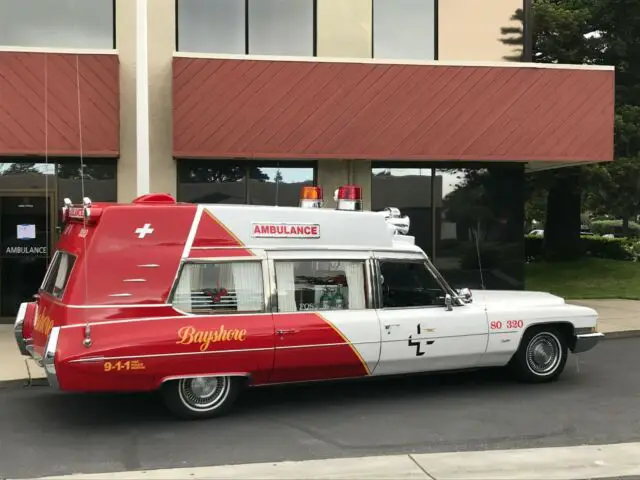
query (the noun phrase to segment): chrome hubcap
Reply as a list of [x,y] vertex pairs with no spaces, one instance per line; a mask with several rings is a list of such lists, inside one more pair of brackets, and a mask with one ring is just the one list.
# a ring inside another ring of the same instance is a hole
[[180,397],[185,405],[194,410],[208,410],[216,408],[223,402],[227,395],[229,390],[229,379],[226,377],[197,377],[188,379],[181,379],[179,382],[179,391]]
[[556,336],[547,332],[536,334],[528,344],[526,359],[529,369],[534,373],[540,375],[546,375],[553,372],[560,363],[562,354],[560,342]]

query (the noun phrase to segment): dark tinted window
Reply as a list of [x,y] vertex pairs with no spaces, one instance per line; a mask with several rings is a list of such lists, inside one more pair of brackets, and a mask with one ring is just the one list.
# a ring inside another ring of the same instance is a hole
[[382,280],[382,294],[383,308],[394,308],[444,305],[445,293],[423,262],[389,261],[380,261]]

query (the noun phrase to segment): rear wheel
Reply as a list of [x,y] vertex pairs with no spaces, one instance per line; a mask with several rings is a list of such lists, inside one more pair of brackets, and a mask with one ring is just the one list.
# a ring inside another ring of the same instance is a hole
[[529,329],[525,332],[518,350],[512,360],[510,365],[514,372],[520,380],[531,383],[540,383],[553,381],[558,378],[564,369],[567,360],[568,350],[566,339],[560,330],[552,326],[540,326]]
[[163,384],[162,391],[164,403],[174,415],[184,419],[199,419],[215,417],[226,414],[231,409],[243,386],[244,379],[240,377],[217,376],[215,377],[196,377],[170,381]]

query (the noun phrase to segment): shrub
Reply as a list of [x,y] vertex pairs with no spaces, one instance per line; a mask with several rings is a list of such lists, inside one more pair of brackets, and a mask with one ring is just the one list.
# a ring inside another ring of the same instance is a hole
[[[593,232],[600,235],[611,234],[616,234],[618,235],[622,234],[622,220],[598,220],[591,223],[591,227]],[[629,222],[629,234],[636,237],[640,236],[640,225],[635,222]]]
[[[622,238],[610,238],[595,236],[581,236],[581,255],[612,260],[637,261],[640,259],[640,241],[632,239]],[[527,261],[535,261],[541,259],[543,255],[543,238],[538,236],[525,236],[525,257]]]

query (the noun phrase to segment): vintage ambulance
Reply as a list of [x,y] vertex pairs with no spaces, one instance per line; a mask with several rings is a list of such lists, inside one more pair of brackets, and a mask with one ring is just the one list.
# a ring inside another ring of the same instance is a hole
[[563,299],[547,293],[515,291],[457,291],[451,287],[408,233],[410,220],[393,207],[381,212],[362,211],[361,188],[347,184],[336,191],[337,209],[323,208],[321,188],[304,186],[299,207],[178,204],[169,194],[146,194],[129,204],[93,203],[87,198],[77,207],[66,198],[63,213],[64,226],[43,283],[34,300],[21,305],[15,324],[15,335],[21,354],[34,358],[45,370],[50,387],[70,392],[126,392],[160,390],[170,411],[183,418],[215,417],[228,411],[243,388],[275,384],[506,366],[527,382],[544,382],[558,378],[565,366],[569,349],[576,354],[593,348],[604,335],[596,331],[597,313],[592,309],[567,304]]

